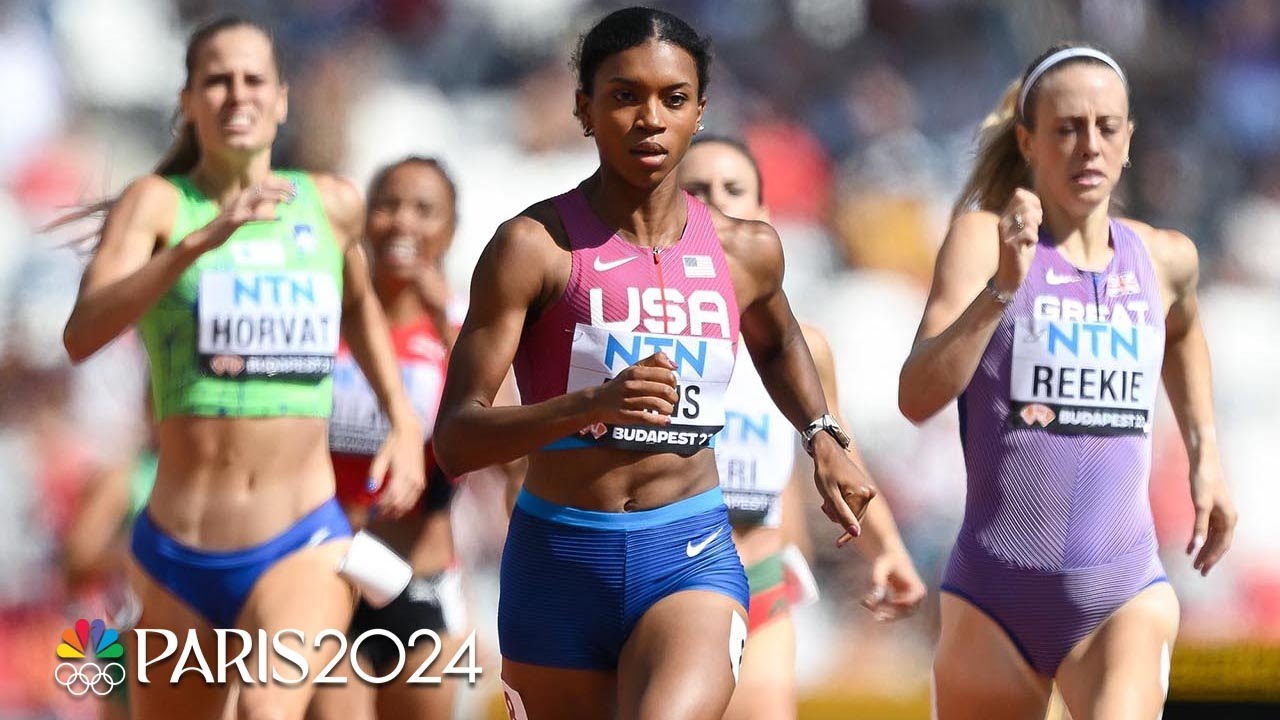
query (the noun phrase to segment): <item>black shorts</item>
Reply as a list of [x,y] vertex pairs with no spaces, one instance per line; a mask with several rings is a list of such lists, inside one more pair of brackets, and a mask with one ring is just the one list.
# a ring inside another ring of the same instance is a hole
[[[386,630],[396,637],[407,653],[411,648],[412,636],[420,630],[429,629],[441,636],[459,633],[465,621],[465,604],[462,596],[460,578],[457,570],[447,569],[438,573],[413,577],[403,592],[388,605],[380,609],[373,608],[362,599],[359,603],[347,634],[353,644],[361,635],[372,629]],[[373,665],[375,674],[386,674],[399,660],[399,652],[394,641],[382,635],[368,635],[361,642],[357,651]],[[430,643],[430,639],[420,636],[412,647],[418,647]]]

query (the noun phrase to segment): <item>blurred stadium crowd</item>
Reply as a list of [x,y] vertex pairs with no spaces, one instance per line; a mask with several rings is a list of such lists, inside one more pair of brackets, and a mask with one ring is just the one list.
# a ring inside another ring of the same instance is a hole
[[[897,413],[895,379],[914,335],[950,207],[971,161],[974,128],[1027,61],[1056,38],[1087,39],[1113,52],[1130,73],[1138,130],[1117,213],[1181,230],[1195,239],[1202,257],[1201,304],[1214,361],[1215,397],[1224,467],[1241,515],[1235,547],[1209,579],[1198,578],[1184,554],[1192,519],[1181,440],[1167,407],[1157,423],[1151,496],[1167,569],[1183,605],[1182,645],[1280,644],[1280,525],[1270,515],[1280,502],[1273,454],[1280,427],[1280,2],[1252,0],[691,0],[652,3],[676,12],[713,38],[715,57],[706,124],[712,132],[743,137],[760,158],[767,202],[787,248],[787,288],[799,317],[826,330],[836,353],[843,409],[926,580],[934,590],[963,511],[964,477],[954,409],[917,428]],[[91,572],[64,561],[77,505],[94,481],[131,463],[144,439],[142,354],[128,336],[82,367],[70,368],[59,340],[84,260],[74,232],[47,235],[37,229],[67,207],[111,195],[153,165],[171,138],[186,33],[201,19],[234,10],[274,27],[292,102],[277,165],[336,171],[363,184],[375,167],[411,152],[441,157],[460,189],[460,226],[448,263],[451,283],[465,293],[474,259],[500,221],[586,177],[595,166],[593,147],[571,117],[570,50],[579,32],[617,3],[586,0],[286,0],[254,2],[173,0],[0,0],[0,71],[7,110],[0,117],[0,567],[0,718],[83,717],[89,706],[71,702],[49,678],[57,635],[76,617],[100,617],[118,583],[104,567]],[[806,694],[918,696],[925,690],[937,615],[935,594],[918,616],[895,627],[877,625],[856,605],[866,581],[855,553],[837,550],[814,500],[814,563],[825,598],[799,615],[800,680]],[[496,565],[505,525],[501,487],[467,487],[454,512],[489,683],[496,679]]]

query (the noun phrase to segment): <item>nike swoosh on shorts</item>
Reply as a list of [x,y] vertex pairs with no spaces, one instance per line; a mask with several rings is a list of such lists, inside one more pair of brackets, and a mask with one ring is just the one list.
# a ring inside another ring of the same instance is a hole
[[687,556],[691,558],[696,556],[702,552],[721,532],[723,528],[718,528],[711,535],[696,544],[692,541],[687,542],[686,552]]

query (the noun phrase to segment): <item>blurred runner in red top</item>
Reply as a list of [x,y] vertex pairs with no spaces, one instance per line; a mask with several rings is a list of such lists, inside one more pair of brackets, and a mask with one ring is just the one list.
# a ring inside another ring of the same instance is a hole
[[[428,484],[414,512],[395,520],[378,517],[370,510],[385,483],[370,476],[370,466],[390,423],[345,342],[340,345],[333,375],[334,401],[330,427],[330,446],[337,483],[337,495],[355,528],[366,527],[410,562],[415,574],[405,591],[389,605],[378,610],[361,601],[348,632],[351,640],[376,627],[393,633],[409,651],[406,668],[420,667],[437,648],[422,638],[410,645],[412,634],[426,627],[441,636],[445,657],[452,657],[465,619],[460,580],[455,567],[449,508],[456,484],[434,464],[430,438],[439,402],[449,348],[456,330],[449,318],[450,293],[440,266],[451,243],[456,223],[456,194],[453,182],[437,160],[413,156],[382,168],[376,175],[369,189],[366,234],[375,290],[388,319],[403,382],[428,441],[424,447]],[[351,676],[347,685],[326,687],[318,692],[312,708],[314,717],[353,720],[374,717],[375,710],[396,717],[451,718],[454,685],[407,685],[401,680],[370,686]],[[394,642],[385,637],[369,636],[359,646],[363,666],[379,677],[390,672],[400,658]]]

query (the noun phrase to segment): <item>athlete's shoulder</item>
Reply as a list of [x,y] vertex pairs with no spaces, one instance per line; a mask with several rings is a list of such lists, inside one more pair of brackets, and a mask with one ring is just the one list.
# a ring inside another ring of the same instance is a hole
[[760,262],[772,263],[782,260],[782,247],[780,238],[775,228],[766,222],[728,217],[713,207],[707,206],[713,226],[726,255],[751,265]]
[[566,244],[564,240],[564,230],[559,214],[550,200],[542,200],[501,224],[495,234],[493,243],[509,250],[529,252],[550,251],[557,248],[563,249]]
[[1127,218],[1116,219],[1135,233],[1143,244],[1153,264],[1170,283],[1177,286],[1193,281],[1198,273],[1199,264],[1198,251],[1193,241],[1183,233],[1173,229],[1157,228],[1145,223]]
[[156,230],[158,234],[165,234],[173,226],[180,196],[179,189],[171,180],[156,174],[148,174],[133,180],[121,193],[116,201],[111,204],[110,215],[127,215],[131,226],[136,227],[145,226]]
[[994,212],[983,210],[974,210],[959,214],[951,222],[949,237],[963,241],[975,238],[988,236],[998,230],[999,216]]
[[359,190],[347,179],[328,173],[315,172],[306,174],[314,185],[324,207],[333,220],[345,226],[362,223],[364,210],[363,199]]
[[139,177],[129,183],[120,195],[120,199],[144,203],[148,205],[157,204],[174,204],[179,198],[179,189],[171,179],[155,174],[147,174]]
[[337,233],[340,247],[345,252],[362,237],[364,221],[364,202],[358,189],[349,181],[333,174],[316,172],[305,174],[314,186],[331,226]]

